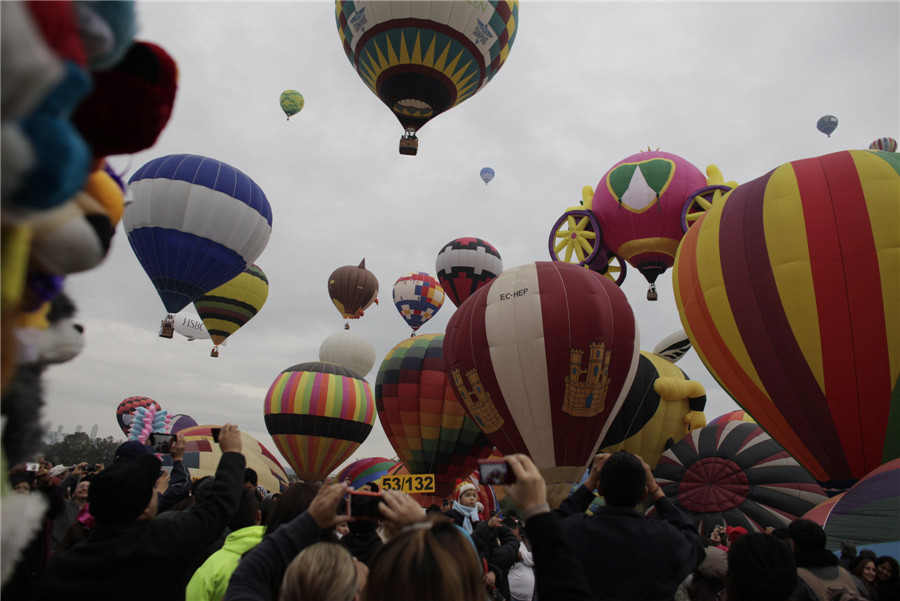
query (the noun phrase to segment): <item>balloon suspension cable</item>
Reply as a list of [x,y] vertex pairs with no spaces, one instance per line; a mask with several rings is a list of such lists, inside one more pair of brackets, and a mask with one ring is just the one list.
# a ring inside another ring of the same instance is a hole
[[648,290],[647,295],[647,300],[651,301],[655,301],[659,298],[656,289],[655,284],[651,283]]
[[161,320],[161,324],[159,332],[159,337],[170,339],[174,338],[173,337],[174,331],[174,316],[168,313],[165,319]]

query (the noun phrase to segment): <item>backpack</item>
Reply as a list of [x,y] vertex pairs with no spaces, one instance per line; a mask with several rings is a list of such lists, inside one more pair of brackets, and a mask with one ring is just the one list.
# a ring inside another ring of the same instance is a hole
[[831,580],[825,580],[815,575],[806,568],[798,568],[798,576],[804,580],[820,601],[868,601],[868,597],[861,595],[854,578],[846,569],[838,566],[838,578]]

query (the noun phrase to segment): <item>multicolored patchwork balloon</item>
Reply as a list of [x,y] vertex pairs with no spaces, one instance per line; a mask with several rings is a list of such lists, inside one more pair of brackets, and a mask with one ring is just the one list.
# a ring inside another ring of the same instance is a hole
[[472,294],[502,273],[503,267],[501,256],[494,246],[482,239],[473,237],[463,237],[450,241],[442,247],[436,258],[436,274],[445,293],[457,308]]
[[886,461],[900,457],[900,311],[900,155],[870,150],[850,150],[784,164],[763,176],[735,188],[687,232],[678,252],[673,280],[681,321],[705,366],[744,410],[827,488],[844,489]]
[[430,334],[413,337],[399,343],[389,351],[382,363],[376,380],[375,399],[378,415],[386,435],[402,462],[412,474],[436,474],[436,496],[447,497],[458,479],[469,477],[479,460],[491,454],[491,444],[475,423],[467,416],[464,408],[455,395],[445,369],[443,345],[445,334]]
[[413,335],[422,325],[434,316],[443,304],[445,296],[444,290],[435,278],[425,272],[411,272],[400,277],[393,286],[393,300],[397,310],[413,331]]
[[375,420],[375,405],[369,384],[353,372],[333,363],[309,362],[287,368],[274,381],[266,394],[264,408],[266,426],[278,449],[301,480],[322,481],[333,469],[347,460],[350,456],[369,435]]

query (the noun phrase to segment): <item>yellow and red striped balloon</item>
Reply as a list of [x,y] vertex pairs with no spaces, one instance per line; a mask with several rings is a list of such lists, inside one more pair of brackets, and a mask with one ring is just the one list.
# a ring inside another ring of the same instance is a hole
[[819,480],[839,487],[860,478],[883,463],[900,456],[900,394],[897,387],[900,370],[900,156],[882,152],[851,150],[788,163],[735,189],[687,232],[678,252],[673,281],[681,319],[693,345],[712,374],[751,416]]
[[375,417],[375,404],[369,384],[353,372],[336,364],[323,362],[309,362],[293,366],[280,373],[268,390],[264,405],[266,427],[280,452],[292,467],[300,479],[314,481],[323,480],[336,467],[346,461],[371,432]]

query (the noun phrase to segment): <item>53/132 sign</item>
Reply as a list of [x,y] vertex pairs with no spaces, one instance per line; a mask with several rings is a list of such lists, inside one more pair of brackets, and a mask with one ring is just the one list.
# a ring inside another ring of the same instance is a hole
[[383,476],[381,479],[381,488],[384,490],[393,490],[406,493],[433,493],[435,490],[435,479],[433,474],[418,474],[414,475],[403,475]]

